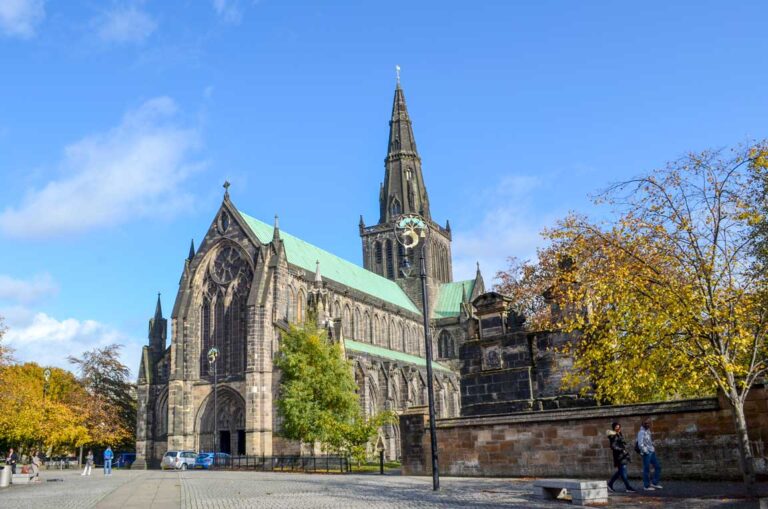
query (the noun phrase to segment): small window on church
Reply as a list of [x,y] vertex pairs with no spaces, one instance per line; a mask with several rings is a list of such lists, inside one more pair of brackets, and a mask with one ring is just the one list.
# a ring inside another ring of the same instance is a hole
[[381,265],[382,261],[382,247],[381,242],[376,242],[374,252],[375,250],[375,262],[377,265]]
[[397,216],[401,214],[402,211],[400,202],[396,199],[392,201],[391,208],[391,213],[393,216]]
[[406,180],[411,180],[412,176],[412,172],[410,168],[409,168],[407,169],[406,170]]

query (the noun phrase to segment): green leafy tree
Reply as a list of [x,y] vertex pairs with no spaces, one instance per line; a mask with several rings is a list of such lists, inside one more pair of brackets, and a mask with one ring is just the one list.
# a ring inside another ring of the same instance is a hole
[[371,418],[366,418],[361,409],[351,365],[344,357],[340,345],[329,340],[324,332],[308,323],[302,326],[292,326],[281,338],[280,350],[275,362],[281,372],[280,395],[278,399],[278,410],[283,419],[281,433],[284,437],[306,443],[319,443],[327,450],[364,459],[367,444],[376,434],[379,427],[394,420],[392,412],[384,412]]
[[78,370],[81,382],[90,396],[89,403],[89,413],[92,419],[93,443],[118,447],[131,445],[135,436],[136,416],[137,405],[135,387],[129,380],[130,370],[120,360],[121,345],[113,344],[85,352],[81,358],[71,356],[67,358]]

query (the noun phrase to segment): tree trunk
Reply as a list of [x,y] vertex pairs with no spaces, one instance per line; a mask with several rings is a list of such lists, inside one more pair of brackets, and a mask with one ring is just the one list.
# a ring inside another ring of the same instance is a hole
[[741,463],[741,468],[745,485],[749,496],[756,496],[754,464],[748,434],[743,402],[739,399],[735,389],[731,388],[729,400],[732,406],[737,435],[738,445]]

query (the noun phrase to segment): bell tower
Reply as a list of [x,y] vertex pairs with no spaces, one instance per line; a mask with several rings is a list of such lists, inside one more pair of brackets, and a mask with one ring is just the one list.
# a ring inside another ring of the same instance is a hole
[[405,278],[401,271],[407,255],[411,263],[418,268],[418,253],[406,253],[395,237],[394,218],[402,214],[414,213],[424,217],[430,231],[426,245],[427,281],[436,290],[440,283],[452,282],[451,235],[449,222],[444,228],[432,220],[428,195],[423,177],[421,159],[418,152],[404,93],[400,84],[399,73],[395,90],[390,121],[387,153],[384,161],[385,165],[384,179],[379,191],[380,218],[376,225],[366,227],[361,215],[359,228],[362,241],[364,267],[401,285],[417,305],[421,304],[420,292],[411,291],[411,280],[418,280],[418,275]]

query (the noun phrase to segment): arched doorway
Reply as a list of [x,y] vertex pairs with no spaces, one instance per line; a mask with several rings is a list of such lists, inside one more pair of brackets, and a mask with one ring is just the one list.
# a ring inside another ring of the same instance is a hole
[[[215,426],[218,436],[218,451],[235,455],[244,455],[246,450],[245,441],[245,401],[239,393],[229,387],[218,387],[216,407],[217,407],[217,426]],[[214,441],[214,403],[213,392],[210,393],[201,407],[201,412],[198,422],[198,451],[213,451],[215,446]]]

